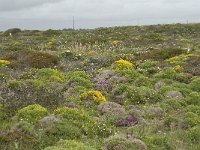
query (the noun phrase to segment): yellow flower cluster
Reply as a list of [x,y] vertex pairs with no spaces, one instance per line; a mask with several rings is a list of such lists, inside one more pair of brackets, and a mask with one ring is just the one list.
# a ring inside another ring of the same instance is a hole
[[83,100],[89,99],[93,100],[93,101],[98,103],[102,103],[106,102],[106,98],[104,97],[100,91],[92,90],[85,92],[80,95],[80,99]]
[[168,59],[166,61],[172,64],[180,64],[185,61],[191,57],[200,57],[200,55],[192,54],[182,54]]
[[0,60],[0,66],[5,66],[10,64],[10,61],[6,60]]
[[54,44],[56,41],[56,39],[52,38],[51,40],[50,38],[47,44],[50,45]]
[[174,70],[177,72],[181,72],[185,69],[179,65],[178,65],[174,67]]
[[134,64],[133,64],[130,62],[126,60],[121,59],[117,61],[115,61],[114,68],[118,70],[121,70],[130,69],[134,68]]
[[118,40],[113,40],[112,43],[113,44],[115,45],[120,44],[123,42]]

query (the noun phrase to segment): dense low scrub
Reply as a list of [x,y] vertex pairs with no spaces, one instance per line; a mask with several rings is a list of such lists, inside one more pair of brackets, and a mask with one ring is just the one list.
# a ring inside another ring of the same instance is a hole
[[92,30],[58,30],[35,31],[15,29],[10,29],[0,34],[0,145],[0,149],[5,150],[88,150],[167,150],[179,149],[184,150],[200,150],[200,83],[199,70],[200,38],[199,34],[200,24],[175,24],[173,25],[136,26],[105,28],[100,28]]

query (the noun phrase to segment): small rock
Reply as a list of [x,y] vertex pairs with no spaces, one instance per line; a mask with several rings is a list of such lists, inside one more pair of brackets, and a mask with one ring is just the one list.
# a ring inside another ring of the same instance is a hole
[[126,114],[125,109],[121,105],[114,102],[106,102],[101,104],[100,104],[97,109],[101,115],[108,114],[118,116],[122,116]]
[[151,115],[153,117],[162,118],[164,115],[165,114],[162,108],[158,107],[151,107],[151,109],[150,107],[148,111],[149,115]]
[[99,73],[96,77],[96,79],[108,79],[116,74],[115,73],[115,72],[111,70],[103,70],[103,71]]
[[181,92],[177,91],[170,91],[166,92],[165,96],[169,98],[171,98],[179,100],[183,98],[183,96]]
[[166,85],[163,81],[159,81],[154,85],[154,89],[157,90],[158,90],[162,87]]
[[147,150],[147,147],[145,143],[139,139],[134,139],[131,141],[137,148],[137,150]]
[[55,117],[57,116],[53,115],[49,115],[51,116],[47,116],[41,119],[39,122],[42,127],[52,127],[54,124],[55,123],[60,121],[61,120]]

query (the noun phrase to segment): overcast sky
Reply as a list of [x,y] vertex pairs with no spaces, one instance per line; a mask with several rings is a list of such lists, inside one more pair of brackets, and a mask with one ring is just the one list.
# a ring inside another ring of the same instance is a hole
[[0,30],[7,30],[5,29],[16,27],[24,29],[38,29],[43,30],[51,28],[55,29],[72,28],[72,19],[75,15],[75,28],[92,28],[110,26],[133,25],[157,24],[170,23],[186,23],[187,21],[192,22],[200,22],[200,0],[0,0]]

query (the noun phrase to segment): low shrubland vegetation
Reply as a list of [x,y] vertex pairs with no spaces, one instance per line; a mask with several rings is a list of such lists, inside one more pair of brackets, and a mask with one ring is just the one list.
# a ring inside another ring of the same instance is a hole
[[200,150],[200,47],[200,24],[175,24],[173,25],[136,26],[103,28],[91,30],[69,30],[25,31],[16,28],[8,30],[0,34],[0,145],[0,149],[5,150],[62,150],[66,149],[73,150],[156,150]]

